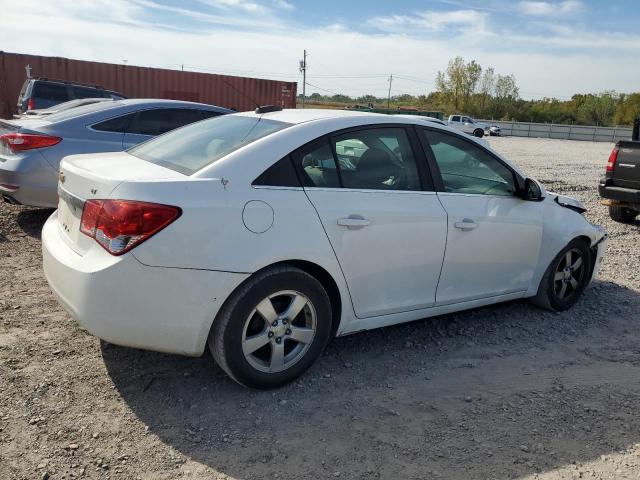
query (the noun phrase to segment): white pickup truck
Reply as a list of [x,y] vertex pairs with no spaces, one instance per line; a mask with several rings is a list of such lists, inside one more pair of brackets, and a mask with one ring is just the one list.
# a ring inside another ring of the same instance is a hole
[[451,115],[448,119],[447,124],[451,127],[456,128],[464,132],[475,136],[476,137],[481,138],[485,135],[485,131],[489,133],[489,126],[483,123],[476,122],[474,119],[468,116],[458,115]]

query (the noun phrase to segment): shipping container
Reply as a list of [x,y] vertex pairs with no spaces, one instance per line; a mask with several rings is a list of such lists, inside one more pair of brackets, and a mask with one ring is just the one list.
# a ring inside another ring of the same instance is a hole
[[64,80],[100,86],[120,93],[130,98],[157,98],[183,100],[216,105],[241,111],[252,110],[258,105],[275,105],[284,108],[296,108],[296,82],[290,82],[175,70],[85,61],[56,57],[37,56],[4,52],[0,51],[0,118],[11,118],[16,111],[17,101],[22,86],[28,74],[32,77]]

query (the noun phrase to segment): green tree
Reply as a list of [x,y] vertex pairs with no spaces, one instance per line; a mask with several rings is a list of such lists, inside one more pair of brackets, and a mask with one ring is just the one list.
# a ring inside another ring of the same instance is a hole
[[606,126],[611,125],[616,107],[616,102],[617,94],[614,92],[605,92],[598,95],[589,95],[578,109],[577,113],[578,119],[581,123],[593,125]]
[[632,125],[636,118],[640,117],[640,93],[634,93],[627,95],[621,95],[620,100],[616,106],[616,109],[613,118],[614,125]]
[[493,93],[495,88],[495,81],[496,81],[494,68],[490,67],[485,70],[482,74],[479,81],[478,88],[479,106],[480,114],[484,115],[486,109],[492,98]]

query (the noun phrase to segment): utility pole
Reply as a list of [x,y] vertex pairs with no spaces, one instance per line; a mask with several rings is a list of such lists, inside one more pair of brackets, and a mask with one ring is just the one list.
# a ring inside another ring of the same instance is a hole
[[388,81],[389,81],[388,99],[387,106],[388,114],[390,111],[390,100],[392,84],[393,79],[393,75],[391,74]]
[[299,69],[301,73],[302,71],[303,77],[303,91],[302,106],[303,110],[305,108],[306,86],[306,76],[307,64],[306,60],[307,56],[306,48],[303,53],[303,59],[300,61],[300,65]]

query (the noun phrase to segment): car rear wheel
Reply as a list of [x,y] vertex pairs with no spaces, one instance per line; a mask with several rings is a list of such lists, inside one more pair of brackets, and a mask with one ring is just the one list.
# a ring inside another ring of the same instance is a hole
[[575,304],[590,281],[591,269],[591,250],[584,240],[576,239],[571,242],[556,256],[547,269],[542,279],[536,296],[532,299],[534,303],[543,308],[554,311],[563,311]]
[[484,137],[484,130],[480,129],[475,129],[473,133],[474,136],[480,138]]
[[232,378],[242,385],[263,389],[276,388],[292,381],[305,372],[325,348],[331,332],[331,308],[329,298],[321,283],[312,276],[297,268],[286,266],[280,266],[258,273],[237,290],[226,302],[215,321],[208,340],[209,347],[217,364]]
[[624,223],[632,223],[635,219],[638,216],[639,212],[629,208],[620,206],[609,206],[609,212],[611,219],[617,222]]

